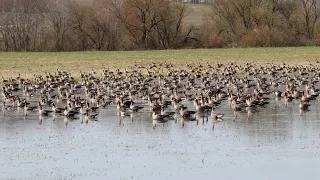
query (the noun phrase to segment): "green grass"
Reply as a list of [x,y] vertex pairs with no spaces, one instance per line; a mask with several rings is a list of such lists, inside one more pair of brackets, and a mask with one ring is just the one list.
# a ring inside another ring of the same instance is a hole
[[95,51],[91,52],[48,52],[34,53],[24,52],[20,53],[14,52],[4,52],[0,53],[0,75],[6,77],[13,76],[15,77],[20,72],[22,76],[30,76],[35,73],[36,74],[47,72],[55,72],[56,69],[63,70],[74,73],[78,73],[80,70],[85,71],[90,71],[93,69],[97,71],[107,68],[113,69],[117,68],[122,69],[132,67],[135,63],[146,64],[153,62],[157,62],[161,63],[166,62],[170,62],[176,67],[183,67],[187,63],[192,63],[199,64],[207,62],[214,64],[218,62],[224,63],[231,62],[241,63],[250,62],[254,62],[258,64],[271,63],[307,64],[311,63],[316,64],[317,59],[320,59],[320,47],[295,47],[291,48],[245,48],[223,49],[210,49],[188,50],[174,50],[152,51],[139,51],[107,52],[99,52]]

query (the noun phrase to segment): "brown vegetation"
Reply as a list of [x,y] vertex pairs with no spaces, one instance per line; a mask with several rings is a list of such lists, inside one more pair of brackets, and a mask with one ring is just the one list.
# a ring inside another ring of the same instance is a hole
[[216,0],[210,5],[210,9],[204,16],[204,23],[199,27],[195,27],[183,21],[189,13],[188,4],[177,1],[161,0],[96,0],[89,3],[83,3],[73,0],[1,0],[0,5],[0,51],[73,51],[96,50],[122,50],[155,49],[191,48],[204,47],[256,47],[320,45],[320,0]]
[[277,46],[290,46],[313,45],[319,45],[319,26],[320,4],[320,0],[233,0],[215,0],[212,6],[211,11],[207,14],[205,23],[202,34],[203,43],[207,46],[213,47],[236,46],[240,46],[245,47],[249,46],[254,47]]

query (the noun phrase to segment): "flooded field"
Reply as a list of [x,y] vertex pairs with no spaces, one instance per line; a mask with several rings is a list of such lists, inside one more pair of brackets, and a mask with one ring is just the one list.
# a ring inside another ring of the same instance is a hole
[[91,121],[82,124],[80,119],[68,122],[64,117],[46,117],[41,120],[35,112],[24,118],[23,112],[9,111],[0,117],[0,179],[147,179],[192,179],[196,178],[207,179],[217,178],[222,179],[301,179],[309,175],[319,175],[317,168],[320,164],[320,140],[320,121],[317,101],[310,112],[300,115],[294,101],[290,107],[283,107],[283,101],[272,101],[267,109],[263,109],[248,120],[245,114],[241,114],[235,119],[227,103],[221,105],[218,109],[225,113],[224,121],[215,123],[214,128],[210,116],[208,121],[187,121],[183,127],[179,120],[172,120],[165,123],[159,123],[154,127],[154,122],[148,112],[135,113],[134,118],[126,117],[120,122],[113,104],[101,111],[97,121]]
[[[79,81],[68,73],[59,71],[52,75],[48,73],[45,77],[34,75],[34,79],[24,80],[19,76],[15,79],[3,80],[1,101],[0,130],[0,179],[140,179],[144,180],[183,179],[245,179],[249,180],[264,179],[268,180],[301,179],[320,175],[318,168],[320,164],[320,119],[319,114],[320,102],[318,97],[320,93],[320,68],[312,65],[304,66],[270,65],[265,67],[248,64],[241,66],[231,63],[226,65],[218,64],[214,67],[207,63],[205,75],[202,66],[186,66],[190,73],[182,69],[175,69],[169,64],[162,65],[154,64],[129,71],[114,71],[104,70],[98,79],[95,72],[80,75]],[[167,73],[159,72],[159,68],[165,68]],[[249,75],[235,75],[240,71]],[[146,70],[148,74],[142,75],[141,69]]]

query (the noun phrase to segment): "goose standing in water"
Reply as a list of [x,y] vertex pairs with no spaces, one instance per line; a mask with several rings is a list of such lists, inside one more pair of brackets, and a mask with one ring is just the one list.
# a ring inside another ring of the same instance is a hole
[[35,106],[30,106],[29,104],[29,107],[27,103],[25,103],[24,108],[24,113],[26,117],[28,112],[29,111],[33,111],[37,109],[39,107]]
[[89,109],[86,109],[86,112],[84,114],[84,118],[87,123],[88,120],[92,120],[97,121],[97,117],[98,115],[96,112],[95,114],[91,113]]
[[68,108],[66,105],[63,112],[63,115],[67,117],[68,118],[74,118],[77,113],[77,112],[72,110],[68,110]]
[[52,111],[43,109],[43,108],[41,104],[39,104],[38,109],[39,115],[42,116],[47,116],[52,113]]
[[118,100],[117,105],[118,115],[123,117],[124,116],[128,115],[127,114],[126,107],[120,104],[122,103],[119,101]]
[[[31,113],[37,107],[28,105],[29,92],[35,97],[39,97],[39,114],[46,116],[53,111],[52,115],[61,113],[67,117],[74,117],[78,113],[89,118],[97,118],[97,112],[106,108],[114,108],[111,103],[115,102],[119,116],[126,117],[130,111],[131,115],[140,110],[148,104],[138,105],[134,103],[133,99],[148,101],[152,118],[163,122],[176,116],[186,120],[191,120],[208,117],[211,110],[211,115],[214,120],[222,119],[222,115],[215,112],[216,105],[224,102],[228,99],[231,104],[230,108],[237,118],[238,112],[246,110],[250,120],[253,111],[258,111],[263,108],[268,108],[269,98],[283,98],[286,104],[297,101],[299,105],[298,110],[302,112],[310,110],[307,102],[313,102],[319,95],[320,74],[320,68],[313,65],[298,66],[294,65],[267,65],[263,67],[252,63],[241,65],[234,63],[223,64],[219,62],[216,67],[209,64],[205,65],[197,65],[187,64],[186,69],[175,68],[170,65],[152,63],[148,65],[136,65],[130,70],[119,70],[114,71],[104,69],[99,79],[92,73],[81,72],[81,80],[77,80],[69,73],[59,70],[54,75],[47,72],[45,76],[34,75],[32,79],[14,78],[9,78],[3,82],[2,89],[3,103],[2,110],[24,108],[25,112]],[[247,74],[244,78],[235,74],[242,71]],[[194,110],[186,108],[194,101]],[[142,75],[142,71],[147,71],[148,77]],[[165,109],[172,109],[177,112],[170,112]],[[58,104],[66,108],[57,108]],[[311,76],[308,72],[314,72]],[[49,107],[52,111],[45,109]],[[160,72],[157,68],[161,68]],[[291,72],[299,72],[294,74]],[[23,98],[27,98],[28,102]]]
[[131,99],[130,110],[132,112],[137,112],[142,109],[144,108],[141,106],[139,106],[133,103],[133,102]]
[[55,103],[52,103],[52,111],[57,114],[59,114],[63,112],[64,110],[64,108],[60,108],[56,107]]
[[161,121],[165,121],[167,117],[168,116],[160,115],[162,114],[157,114],[155,109],[153,109],[152,112],[152,119],[154,120]]
[[231,105],[232,109],[234,112],[234,116],[237,117],[237,113],[242,111],[243,106],[242,103],[240,103],[234,100],[232,100]]
[[166,111],[164,106],[162,104],[161,108],[161,112],[159,113],[163,116],[165,116],[169,118],[176,118],[173,116],[177,113],[174,112]]
[[196,111],[187,110],[187,107],[181,106],[180,109],[180,114],[182,118],[186,120],[191,119],[189,120],[194,120],[196,119],[192,116],[196,114]]
[[223,119],[221,118],[225,115],[224,114],[220,114],[218,113],[214,110],[214,106],[212,106],[211,115],[213,119],[213,120],[222,121]]

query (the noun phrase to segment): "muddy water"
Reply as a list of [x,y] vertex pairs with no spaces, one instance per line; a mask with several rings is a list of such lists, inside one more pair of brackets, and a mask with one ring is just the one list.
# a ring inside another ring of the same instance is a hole
[[114,104],[101,110],[97,121],[82,122],[81,118],[76,120],[68,120],[63,117],[40,117],[35,113],[30,113],[25,119],[23,112],[7,111],[0,118],[0,179],[144,179],[148,180],[153,179],[239,179],[302,179],[306,177],[315,177],[320,174],[318,170],[320,163],[320,131],[319,102],[313,101],[309,112],[299,114],[297,102],[293,102],[286,107],[281,100],[271,102],[268,107],[254,112],[251,119],[247,119],[247,113],[241,113],[235,118],[226,101],[215,110],[225,114],[224,122],[214,122],[214,129],[212,120],[189,121],[173,120],[166,123],[153,122],[147,110],[134,114],[132,118],[127,117],[119,121]]

